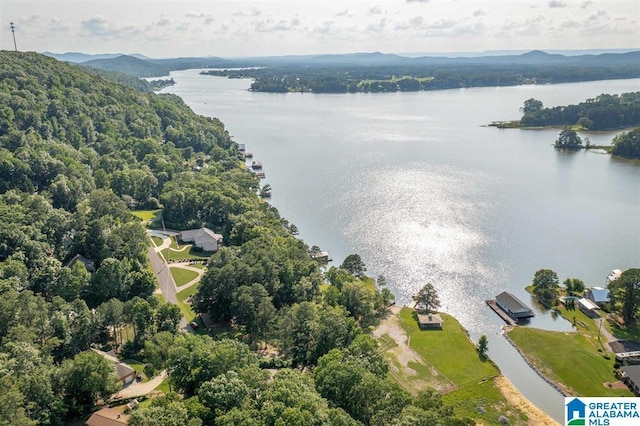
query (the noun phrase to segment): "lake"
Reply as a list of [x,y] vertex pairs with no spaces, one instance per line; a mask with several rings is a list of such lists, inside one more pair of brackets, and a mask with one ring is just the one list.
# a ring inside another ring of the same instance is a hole
[[[329,251],[338,266],[349,253],[360,253],[370,276],[384,275],[400,304],[406,303],[428,281],[438,289],[443,310],[459,318],[475,342],[482,333],[489,337],[489,355],[527,398],[559,420],[563,420],[563,398],[530,369],[500,334],[502,322],[483,302],[507,289],[532,306],[533,302],[524,289],[538,269],[549,268],[557,272],[561,281],[569,277],[580,278],[589,286],[603,286],[610,270],[637,267],[640,256],[640,162],[618,159],[595,151],[559,152],[552,147],[559,129],[525,130],[484,127],[490,121],[520,119],[519,108],[527,98],[535,98],[550,106],[578,103],[601,94],[638,91],[640,79],[547,85],[378,94],[276,94],[247,92],[251,81],[199,75],[198,69],[171,73],[177,84],[163,91],[178,94],[197,113],[221,119],[236,142],[245,144],[256,160],[263,161],[266,181],[273,187],[271,203],[300,230],[300,236],[308,243]],[[557,330],[571,330],[569,323],[537,309],[531,326]],[[594,145],[608,145],[616,132],[586,134]]]

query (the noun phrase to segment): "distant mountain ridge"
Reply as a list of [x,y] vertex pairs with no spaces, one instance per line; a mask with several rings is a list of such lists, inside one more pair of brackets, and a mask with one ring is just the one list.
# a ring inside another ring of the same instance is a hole
[[[298,55],[238,58],[206,57],[195,57],[160,59],[152,59],[139,55],[88,55],[80,53],[48,54],[59,59],[82,64],[80,65],[111,71],[116,71],[137,77],[153,77],[166,76],[171,71],[198,68],[270,67],[278,66],[365,67],[432,67],[487,66],[571,66],[588,67],[637,66],[640,70],[640,50],[622,53],[606,53],[569,56],[558,53],[550,53],[540,50],[534,50],[520,54],[470,57],[466,56],[456,57],[430,56],[409,57],[400,55],[377,52],[362,52],[343,54]],[[81,61],[84,57],[90,59]]]
[[[45,51],[47,52],[42,52],[43,55],[51,57],[64,62],[79,63],[85,62],[90,60],[101,59],[109,59],[118,57],[123,55],[123,53],[115,53],[93,54],[89,54],[78,52],[74,52],[56,53]],[[147,56],[137,53],[126,55],[131,56],[140,59],[149,59]]]

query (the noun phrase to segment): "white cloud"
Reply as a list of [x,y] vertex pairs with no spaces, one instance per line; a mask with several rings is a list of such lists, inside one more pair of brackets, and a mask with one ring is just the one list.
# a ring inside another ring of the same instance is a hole
[[376,15],[383,14],[383,12],[380,6],[376,5],[370,8],[368,12],[369,15]]
[[580,7],[583,9],[585,9],[589,7],[589,6],[593,4],[593,1],[591,0],[587,0],[583,2]]
[[486,15],[486,11],[485,11],[482,9],[478,9],[474,11],[473,14],[474,17],[478,17]]
[[558,0],[551,0],[548,4],[549,7],[552,8],[562,8],[566,7],[566,3],[562,1]]
[[432,0],[406,0],[407,3],[428,3]]

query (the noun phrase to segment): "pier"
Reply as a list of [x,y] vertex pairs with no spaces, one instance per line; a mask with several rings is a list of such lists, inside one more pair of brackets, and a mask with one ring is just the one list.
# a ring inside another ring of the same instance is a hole
[[518,325],[516,321],[512,318],[497,305],[496,300],[492,299],[490,300],[486,300],[486,304],[497,314],[509,325],[513,326],[517,326]]

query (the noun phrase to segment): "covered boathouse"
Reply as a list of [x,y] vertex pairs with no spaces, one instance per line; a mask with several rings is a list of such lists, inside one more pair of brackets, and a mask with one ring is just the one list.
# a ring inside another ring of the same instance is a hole
[[527,318],[533,317],[535,316],[532,310],[525,304],[515,296],[508,292],[505,291],[496,296],[496,304],[506,313],[511,317],[517,320]]

